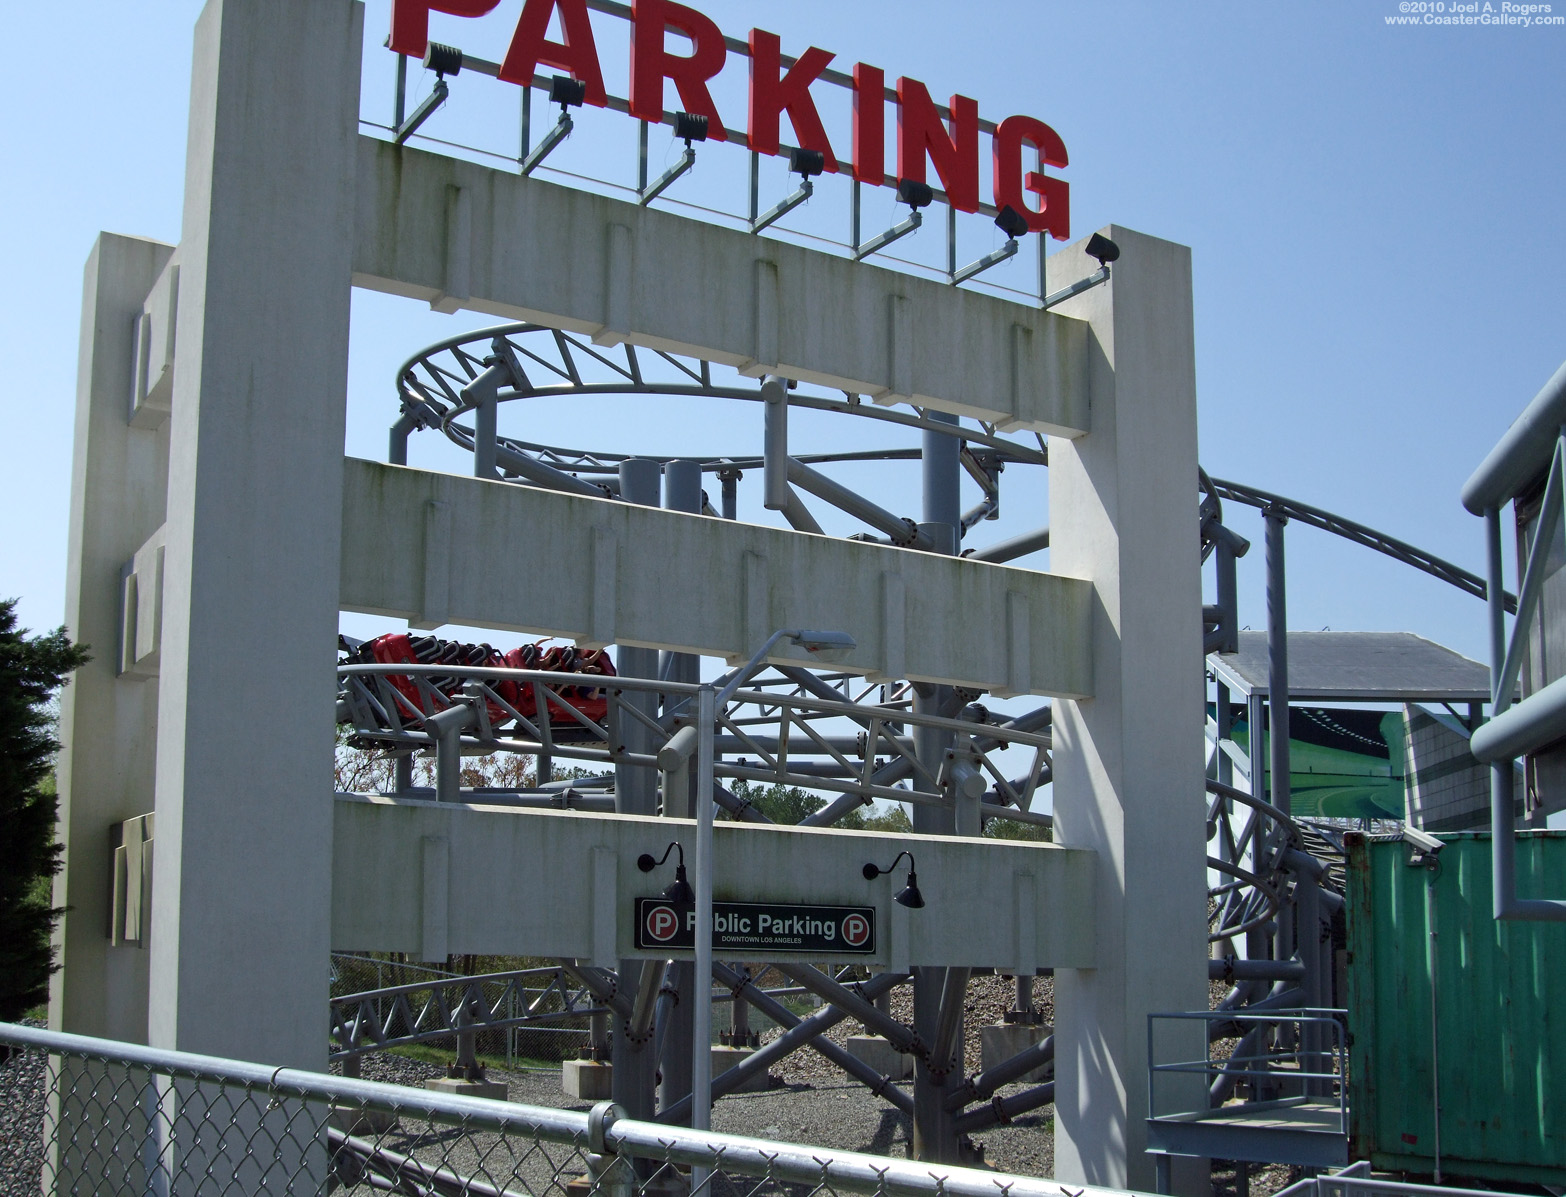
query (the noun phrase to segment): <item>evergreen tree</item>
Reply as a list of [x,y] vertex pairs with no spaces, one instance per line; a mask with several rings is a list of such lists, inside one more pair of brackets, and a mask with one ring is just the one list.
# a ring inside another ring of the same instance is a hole
[[67,681],[66,675],[90,658],[83,647],[73,645],[62,628],[46,636],[30,637],[16,627],[15,600],[0,600],[0,1020],[13,1021],[47,998],[48,977],[55,969],[50,937],[61,910],[50,906],[48,879],[60,870],[60,846],[53,841],[57,807],[53,783],[53,761],[59,746],[53,735],[52,695]]

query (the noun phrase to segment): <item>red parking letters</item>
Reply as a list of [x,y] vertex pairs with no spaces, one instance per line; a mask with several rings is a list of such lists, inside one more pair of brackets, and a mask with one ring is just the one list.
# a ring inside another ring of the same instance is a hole
[[[633,0],[632,15],[629,112],[646,121],[662,121],[664,80],[673,79],[685,111],[709,117],[709,137],[723,141],[727,136],[705,82],[719,73],[723,67],[727,50],[721,30],[705,15],[670,0]],[[691,39],[694,51],[688,57],[671,55],[664,51],[665,25],[671,26]]]
[[428,50],[428,18],[431,11],[466,17],[484,16],[498,6],[499,0],[392,0],[390,49],[394,52],[422,59]]
[[835,56],[829,52],[813,47],[800,56],[780,80],[781,59],[779,35],[753,28],[749,41],[751,55],[748,133],[750,149],[761,153],[776,154],[779,149],[780,113],[787,111],[799,144],[803,149],[818,150],[824,154],[826,171],[836,173],[838,166],[809,88]]
[[[1049,166],[1062,168],[1068,165],[1067,153],[1061,138],[1050,126],[1032,117],[1013,115],[1000,123],[993,138],[993,173],[995,204],[999,207],[1009,205],[1025,216],[1030,230],[1038,232],[1048,231],[1056,240],[1069,240],[1069,186],[1065,181],[1047,177],[1038,172],[1024,171],[1023,147],[1030,144],[1036,148],[1042,161]],[[1037,194],[1042,201],[1036,211],[1024,201],[1024,188]]]
[[[586,86],[584,103],[602,107],[607,105],[607,97],[585,0],[527,0],[516,28],[498,77],[525,87],[529,86],[540,63],[564,70]],[[546,39],[550,17],[558,9],[564,42],[558,43]]]
[[897,83],[898,107],[898,177],[926,182],[926,156],[933,162],[951,204],[959,210],[973,212],[978,210],[978,111],[976,101],[960,96],[951,97],[952,127],[949,134],[924,84],[900,77]]
[[858,62],[853,69],[854,91],[852,152],[853,156],[853,175],[856,180],[880,186],[884,183],[884,161],[885,139],[884,120],[885,106],[884,89],[885,85],[884,70]]

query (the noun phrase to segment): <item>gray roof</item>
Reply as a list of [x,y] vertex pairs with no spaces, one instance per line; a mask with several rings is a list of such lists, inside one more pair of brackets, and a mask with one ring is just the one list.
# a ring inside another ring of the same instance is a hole
[[[1427,639],[1408,632],[1321,632],[1288,632],[1287,641],[1290,699],[1378,702],[1417,701],[1464,703],[1489,701],[1489,667]],[[1267,640],[1265,631],[1241,631],[1238,653],[1211,653],[1206,660],[1216,677],[1240,695],[1269,695]]]

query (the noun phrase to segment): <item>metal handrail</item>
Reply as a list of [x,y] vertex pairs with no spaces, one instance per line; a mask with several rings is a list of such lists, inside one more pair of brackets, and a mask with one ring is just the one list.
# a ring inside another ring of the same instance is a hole
[[[1212,1079],[1239,1079],[1259,1077],[1303,1087],[1306,1097],[1312,1087],[1322,1091],[1315,1096],[1330,1096],[1336,1090],[1340,1133],[1348,1133],[1347,1076],[1347,1052],[1343,1021],[1347,1012],[1341,1009],[1306,1007],[1250,1013],[1240,1010],[1227,1010],[1153,1013],[1148,1015],[1148,1108],[1150,1117],[1169,1117],[1156,1113],[1155,1084],[1161,1074],[1199,1074]],[[1212,1058],[1212,1035],[1204,1035],[1205,1055],[1202,1060],[1156,1061],[1154,1024],[1165,1021],[1224,1022],[1252,1028],[1227,1059]],[[1307,1067],[1307,1060],[1327,1057],[1326,1045],[1311,1046],[1303,1041],[1292,1050],[1242,1052],[1247,1038],[1268,1024],[1293,1024],[1300,1029],[1330,1029],[1332,1069],[1322,1064]],[[1233,1066],[1278,1061],[1298,1061],[1298,1065],[1284,1070]],[[1185,1110],[1180,1115],[1203,1112]]]

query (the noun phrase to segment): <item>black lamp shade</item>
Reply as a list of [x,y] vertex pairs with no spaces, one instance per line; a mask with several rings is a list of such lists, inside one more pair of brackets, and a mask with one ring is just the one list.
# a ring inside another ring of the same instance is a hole
[[426,53],[424,64],[427,69],[433,70],[442,76],[450,75],[454,76],[461,72],[464,59],[463,53],[460,49],[439,43],[431,42]]
[[1120,255],[1120,250],[1117,244],[1111,240],[1095,233],[1090,238],[1085,248],[1086,254],[1098,260],[1101,267],[1118,259]]
[[900,181],[898,185],[898,199],[912,208],[917,209],[929,206],[933,201],[933,190],[928,183],[906,179]]
[[920,909],[925,906],[925,902],[917,885],[915,870],[910,869],[905,887],[893,898],[896,903],[910,909]]
[[824,171],[825,159],[824,153],[819,150],[796,148],[790,152],[791,170],[807,178],[820,174]]
[[676,871],[675,881],[663,892],[662,896],[670,902],[681,905],[694,903],[695,899],[694,890],[688,882],[685,865],[678,865]]
[[1010,205],[1005,205],[1000,210],[994,222],[1010,239],[1017,239],[1025,235],[1029,230],[1027,220],[1023,215]]
[[675,135],[688,142],[707,140],[709,121],[707,116],[681,111],[676,114]]
[[586,82],[568,76],[556,75],[552,79],[550,89],[550,101],[565,106],[580,106],[585,100]]

